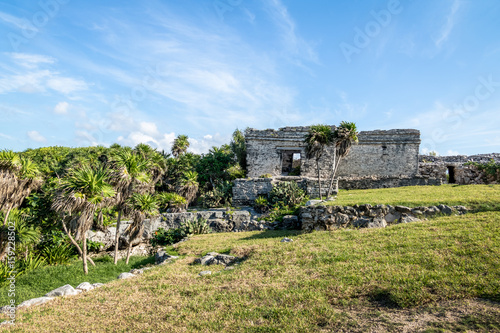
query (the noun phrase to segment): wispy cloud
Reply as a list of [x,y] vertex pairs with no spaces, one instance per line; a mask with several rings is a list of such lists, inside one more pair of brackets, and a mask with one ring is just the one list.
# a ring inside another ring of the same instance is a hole
[[2,12],[0,12],[0,20],[18,29],[24,29],[27,25],[28,21],[25,19],[16,17],[12,15]]
[[280,0],[267,0],[266,3],[268,13],[276,25],[278,27],[282,37],[282,42],[288,54],[301,58],[304,60],[316,63],[318,62],[318,56],[312,45],[299,36],[297,32],[296,23],[290,15],[287,9]]
[[61,102],[57,104],[54,109],[54,113],[58,114],[63,115],[68,113],[68,111],[70,104],[66,102]]
[[37,131],[35,130],[31,131],[28,131],[27,134],[30,140],[37,142],[45,142],[46,140],[46,138]]
[[456,19],[457,13],[461,5],[461,1],[459,0],[454,0],[451,6],[449,13],[446,18],[446,22],[442,28],[438,38],[436,39],[435,44],[439,49],[445,42],[446,42],[450,35],[456,23]]

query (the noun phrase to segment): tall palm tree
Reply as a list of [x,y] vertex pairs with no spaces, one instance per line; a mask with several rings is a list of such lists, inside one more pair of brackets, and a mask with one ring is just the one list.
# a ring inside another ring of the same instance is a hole
[[173,157],[177,157],[186,152],[189,147],[190,144],[188,140],[188,136],[184,135],[179,135],[174,141],[171,149]]
[[127,200],[127,204],[132,212],[132,223],[127,230],[129,238],[128,241],[128,247],[127,251],[126,264],[130,263],[129,262],[130,255],[133,241],[139,237],[143,237],[142,236],[144,229],[144,225],[143,223],[146,218],[155,216],[159,214],[158,208],[158,204],[156,198],[152,195],[148,193],[141,194],[135,193]]
[[[327,197],[329,197],[332,190],[333,186],[334,179],[338,169],[341,159],[347,156],[350,151],[353,142],[358,142],[358,134],[355,122],[350,122],[342,121],[340,125],[335,129],[334,133],[334,159],[332,165],[331,177],[330,182],[329,188],[327,193]],[[335,191],[338,191],[337,187]]]
[[151,183],[151,178],[148,173],[148,161],[139,154],[129,150],[120,150],[112,156],[111,163],[113,169],[112,182],[117,192],[116,201],[118,213],[115,238],[114,263],[116,266],[118,259],[118,255],[121,220],[122,215],[127,207],[126,202],[135,192],[140,193],[152,192],[154,188]]
[[34,190],[38,188],[42,185],[43,181],[39,176],[40,173],[36,164],[26,158],[22,158],[17,154],[9,150],[2,150],[0,153],[0,211],[4,211],[4,219],[3,224],[5,225],[8,218],[9,214],[12,209],[20,206],[25,198]]
[[306,137],[304,141],[306,144],[306,154],[307,158],[314,158],[316,162],[320,200],[322,200],[321,184],[320,169],[319,161],[323,154],[326,146],[333,144],[334,135],[331,127],[327,125],[314,125],[310,127],[310,128]]
[[180,181],[180,185],[177,192],[187,200],[186,208],[193,202],[196,197],[198,191],[199,185],[198,180],[197,182],[198,173],[194,171],[187,171],[183,173],[183,176]]
[[[103,169],[94,169],[87,165],[84,165],[79,168],[71,169],[61,183],[60,189],[51,207],[58,212],[71,215],[74,213],[79,214],[77,221],[76,239],[80,238],[83,244],[81,249],[84,273],[88,275],[86,234],[93,224],[93,218],[96,211],[101,208],[112,203],[115,192],[112,186],[108,183],[109,175],[107,171]],[[65,224],[63,229],[67,230]]]

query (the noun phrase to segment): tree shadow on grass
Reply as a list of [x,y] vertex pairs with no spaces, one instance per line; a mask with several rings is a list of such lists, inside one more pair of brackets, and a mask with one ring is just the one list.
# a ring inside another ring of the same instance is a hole
[[261,232],[245,238],[242,238],[242,240],[251,240],[260,239],[275,238],[279,238],[288,237],[288,238],[299,235],[305,233],[304,231],[300,230],[266,230]]

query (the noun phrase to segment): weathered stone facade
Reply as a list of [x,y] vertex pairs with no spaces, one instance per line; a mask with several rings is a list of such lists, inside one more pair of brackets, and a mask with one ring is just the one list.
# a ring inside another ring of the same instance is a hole
[[[359,189],[425,185],[440,185],[447,182],[461,184],[479,184],[496,182],[491,176],[486,175],[473,166],[467,166],[463,164],[470,161],[485,163],[492,159],[500,163],[500,154],[489,154],[469,156],[419,156],[420,131],[412,129],[363,131],[358,134],[359,142],[353,145],[348,156],[341,161],[337,175],[340,189]],[[278,181],[296,181],[311,198],[319,197],[316,162],[306,158],[304,139],[310,127],[286,127],[278,130],[269,129],[265,130],[248,129],[246,132],[248,179],[237,179],[233,188],[233,203],[237,205],[249,205],[260,195],[267,195]],[[320,161],[323,194],[325,194],[333,160],[333,147],[327,147]],[[296,167],[300,164],[300,173]],[[263,176],[272,178],[258,178]]]
[[[420,131],[411,129],[387,130],[363,131],[359,133],[359,143],[353,145],[348,156],[340,162],[338,173],[338,177],[368,177],[372,176],[389,177],[411,176],[418,173],[418,154],[420,142]],[[248,129],[245,134],[247,149],[247,157],[248,177],[256,178],[269,173],[272,177],[287,176],[289,171],[289,161],[291,154],[300,154],[300,176],[313,178],[318,176],[315,161],[306,159],[304,139],[310,127],[288,127],[277,130],[262,130]],[[333,161],[334,147],[327,147],[323,156],[320,160],[321,178],[328,178]]]
[[468,156],[464,155],[448,156],[419,156],[419,176],[428,179],[439,179],[444,183],[453,183],[462,185],[469,184],[478,184],[497,183],[498,181],[490,175],[486,174],[473,165],[463,165],[469,162],[487,163],[492,160],[500,164],[500,154],[481,154]]

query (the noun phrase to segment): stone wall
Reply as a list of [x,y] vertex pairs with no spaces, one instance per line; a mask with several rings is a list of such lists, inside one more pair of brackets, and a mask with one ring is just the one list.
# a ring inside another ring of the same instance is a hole
[[302,230],[306,231],[319,230],[334,230],[340,228],[378,228],[393,224],[413,222],[440,214],[445,215],[455,214],[459,215],[467,212],[467,208],[463,206],[449,206],[443,205],[427,207],[421,207],[411,208],[403,206],[398,206],[382,205],[372,206],[368,204],[363,205],[347,206],[326,206],[322,205],[301,207],[299,217],[299,224]]
[[449,182],[462,185],[471,184],[483,184],[498,183],[491,175],[486,174],[473,165],[464,165],[465,163],[470,162],[486,163],[493,160],[500,164],[500,154],[481,154],[468,156],[464,155],[448,156],[419,156],[419,176],[428,179],[434,178],[439,179],[444,183],[448,182],[448,177],[451,176]]
[[[234,211],[228,211],[224,209],[214,209],[214,210],[178,213],[165,213],[153,219],[146,219],[144,222],[144,231],[142,239],[135,242],[134,245],[142,242],[146,242],[154,236],[154,232],[160,228],[167,229],[179,228],[183,222],[200,218],[205,218],[214,232],[232,232],[261,230],[266,229],[267,225],[260,222],[247,211],[242,210]],[[87,231],[87,238],[104,244],[101,250],[105,251],[112,248],[116,231],[116,227],[110,227],[105,232],[101,231]],[[121,239],[121,243],[124,248],[128,243],[128,236],[123,234],[127,228],[132,223],[129,221],[122,221],[120,229]]]
[[[359,133],[359,143],[353,145],[348,156],[341,161],[338,172],[338,177],[365,177],[369,176],[388,177],[411,176],[416,174],[418,170],[418,155],[420,140],[420,131],[411,129],[386,130],[364,131]],[[306,159],[304,139],[310,127],[286,127],[278,130],[262,130],[248,129],[245,134],[247,150],[248,177],[257,178],[265,174],[269,174],[273,176],[282,176],[282,156],[289,152],[301,152],[301,168],[300,177],[317,177],[316,161]],[[328,178],[333,161],[333,147],[328,147],[320,160],[321,178]]]

